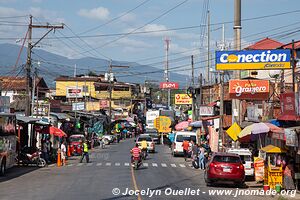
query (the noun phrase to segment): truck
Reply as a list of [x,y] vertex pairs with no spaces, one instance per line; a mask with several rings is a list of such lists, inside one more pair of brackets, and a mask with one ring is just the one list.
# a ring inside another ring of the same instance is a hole
[[157,117],[161,116],[165,116],[170,117],[172,121],[174,120],[175,116],[175,112],[171,110],[148,110],[146,113],[146,128],[149,129],[155,129],[154,125],[154,121]]
[[0,113],[0,175],[4,175],[7,169],[13,167],[16,163],[16,159],[17,153],[16,148],[17,150],[17,145],[16,124],[16,116],[13,114],[6,114]]

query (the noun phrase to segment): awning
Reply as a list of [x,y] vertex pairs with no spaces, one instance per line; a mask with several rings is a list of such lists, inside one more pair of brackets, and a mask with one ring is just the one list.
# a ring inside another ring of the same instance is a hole
[[45,128],[42,130],[42,133],[47,134],[51,134],[55,136],[62,137],[67,137],[67,134],[60,129],[56,127],[52,126]]
[[49,114],[56,117],[60,120],[64,120],[72,118],[71,116],[65,113],[56,113],[52,112]]
[[21,116],[17,115],[16,117],[17,121],[19,121],[25,123],[34,123],[41,120],[40,118],[36,118],[27,116]]
[[267,153],[286,153],[286,150],[280,148],[272,145],[268,145],[268,146],[262,148],[261,150]]
[[300,118],[298,116],[294,115],[282,115],[277,118],[278,120],[287,121],[296,121],[300,120]]
[[212,102],[208,104],[207,105],[207,106],[212,107],[218,104],[216,103],[218,102]]

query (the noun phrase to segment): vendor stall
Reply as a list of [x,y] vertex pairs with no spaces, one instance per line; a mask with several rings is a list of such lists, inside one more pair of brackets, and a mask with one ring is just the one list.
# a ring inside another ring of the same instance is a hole
[[285,162],[284,161],[284,155],[286,152],[286,150],[280,148],[272,145],[268,145],[268,146],[262,148],[261,151],[260,156],[264,158],[266,162],[265,161],[264,178],[264,185],[266,185],[273,189],[281,188],[283,184],[283,166]]

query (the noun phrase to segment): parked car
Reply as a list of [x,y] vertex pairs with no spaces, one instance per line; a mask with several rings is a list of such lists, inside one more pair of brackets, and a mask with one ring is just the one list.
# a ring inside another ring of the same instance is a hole
[[213,153],[212,158],[208,161],[206,171],[205,169],[204,178],[207,185],[208,186],[218,182],[223,183],[233,183],[237,185],[238,186],[242,186],[244,185],[245,177],[245,173],[244,166],[239,155],[231,153],[219,152],[215,153]]
[[147,149],[149,152],[153,152],[154,154],[155,150],[155,143],[153,139],[152,139],[150,135],[146,134],[142,134],[137,138],[136,143],[140,144],[139,145],[140,148],[141,146],[141,142],[144,140],[146,140],[147,144]]
[[254,177],[254,165],[253,158],[252,154],[250,150],[246,148],[243,148],[237,149],[232,148],[227,150],[228,153],[234,153],[239,155],[243,163],[243,161],[245,162],[244,166],[245,170],[245,175],[250,177]]
[[179,155],[183,155],[183,149],[182,145],[184,140],[190,141],[194,141],[195,144],[198,144],[198,140],[197,135],[195,132],[181,131],[180,132],[176,132],[174,141],[171,147],[172,149],[172,155],[175,156]]
[[69,138],[69,146],[71,155],[81,155],[82,153],[83,141],[85,137],[83,136],[85,135],[77,134],[75,135],[71,135]]
[[150,136],[156,144],[159,144],[160,143],[160,139],[158,131],[155,129],[146,129],[145,134],[151,135]]

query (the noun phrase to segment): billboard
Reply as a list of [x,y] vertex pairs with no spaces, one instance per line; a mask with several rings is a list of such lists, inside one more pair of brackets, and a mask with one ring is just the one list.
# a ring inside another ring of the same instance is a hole
[[246,99],[259,100],[268,99],[269,95],[269,81],[265,80],[230,80],[229,83],[229,97],[233,99]]
[[216,51],[216,70],[244,70],[255,69],[259,70],[274,69],[291,69],[291,53],[289,49],[279,49],[275,50],[253,50],[231,51]]
[[71,87],[66,87],[66,98],[82,98],[83,96],[83,88],[81,87],[73,86],[69,86]]
[[161,82],[160,85],[160,89],[179,89],[179,83],[175,82]]
[[175,94],[175,104],[180,105],[191,105],[192,103],[192,98],[190,97],[186,94]]

